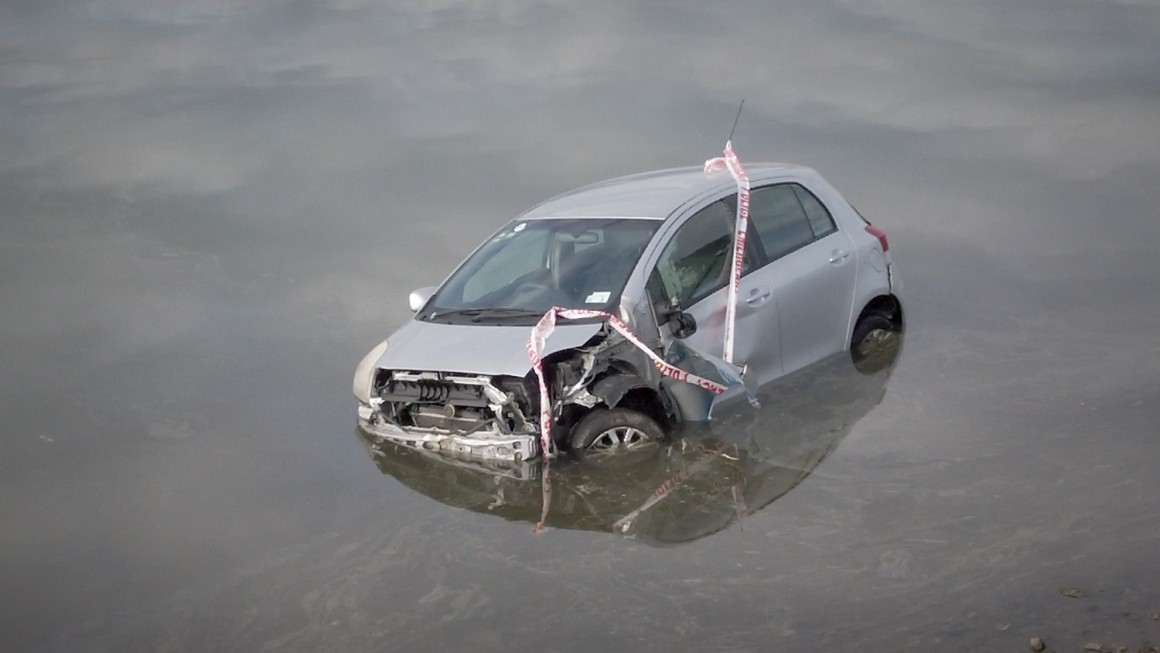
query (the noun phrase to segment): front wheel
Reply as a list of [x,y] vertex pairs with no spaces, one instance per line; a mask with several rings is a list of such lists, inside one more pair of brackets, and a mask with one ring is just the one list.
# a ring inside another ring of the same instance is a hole
[[628,408],[614,408],[610,409],[594,408],[582,417],[572,430],[570,436],[570,447],[575,451],[590,453],[610,452],[622,449],[636,449],[665,439],[665,433],[655,420],[644,414]]

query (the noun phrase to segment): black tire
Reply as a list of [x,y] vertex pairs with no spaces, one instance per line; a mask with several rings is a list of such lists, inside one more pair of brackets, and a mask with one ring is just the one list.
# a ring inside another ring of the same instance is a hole
[[896,324],[887,317],[879,313],[869,313],[861,318],[856,324],[852,333],[850,352],[854,366],[861,372],[867,374],[873,374],[889,366],[895,358],[890,351],[885,352],[877,351],[884,340],[898,333],[900,329]]
[[654,419],[640,412],[627,408],[593,408],[580,419],[569,435],[570,448],[574,451],[588,453],[610,452],[625,449],[635,449],[652,443],[664,441],[666,437],[663,430]]

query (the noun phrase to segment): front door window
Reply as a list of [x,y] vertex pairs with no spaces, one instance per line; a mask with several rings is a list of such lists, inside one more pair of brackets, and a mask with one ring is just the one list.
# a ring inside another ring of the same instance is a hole
[[649,280],[649,291],[655,301],[686,308],[723,287],[728,280],[729,268],[728,263],[732,249],[733,212],[725,201],[718,201],[703,209],[683,224],[665,247]]

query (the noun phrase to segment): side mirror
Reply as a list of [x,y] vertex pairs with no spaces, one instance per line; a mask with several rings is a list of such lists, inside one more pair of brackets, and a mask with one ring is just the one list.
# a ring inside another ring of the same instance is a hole
[[672,331],[674,337],[678,339],[684,339],[694,334],[698,328],[694,318],[691,314],[678,310],[670,314],[668,322]]
[[409,306],[413,313],[421,310],[438,288],[434,286],[424,287],[411,291],[409,295]]
[[[668,325],[674,338],[683,339],[693,335],[697,329],[696,320],[692,315],[683,311],[677,298],[673,297],[666,302],[661,300],[653,304],[653,309],[659,326]],[[654,281],[657,275],[654,271]]]

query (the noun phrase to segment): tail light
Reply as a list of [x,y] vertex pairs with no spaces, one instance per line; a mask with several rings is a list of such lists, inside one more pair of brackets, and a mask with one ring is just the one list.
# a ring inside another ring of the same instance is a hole
[[868,224],[864,229],[878,240],[881,246],[883,253],[889,252],[889,246],[887,237],[884,231],[872,225]]

